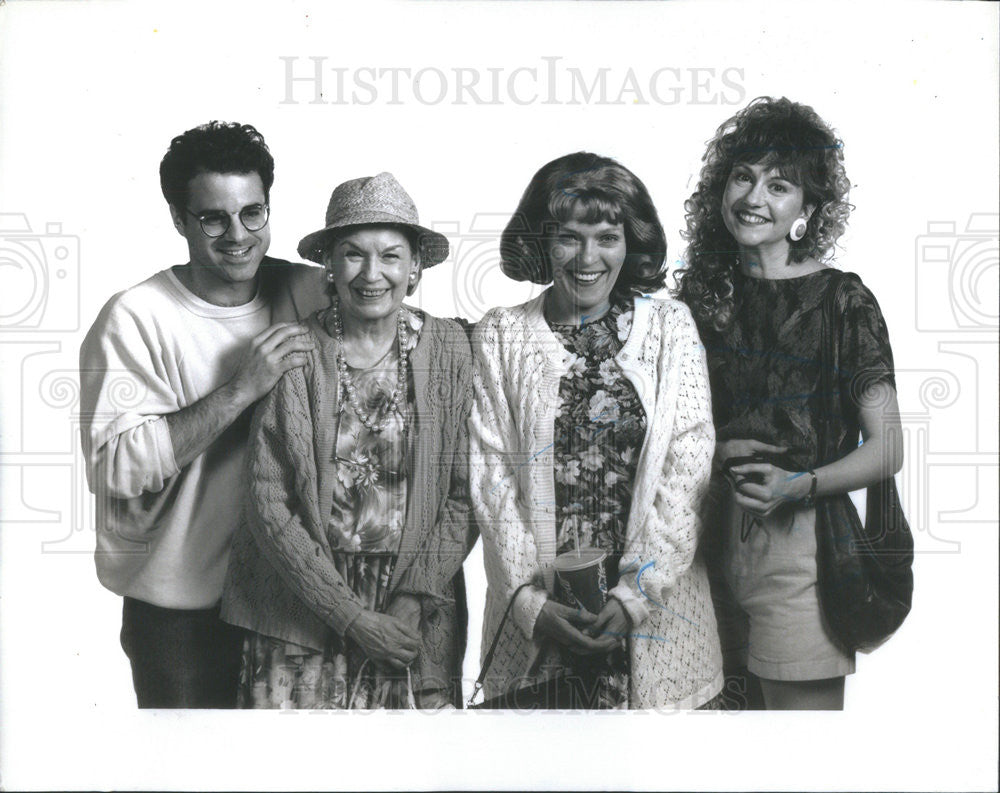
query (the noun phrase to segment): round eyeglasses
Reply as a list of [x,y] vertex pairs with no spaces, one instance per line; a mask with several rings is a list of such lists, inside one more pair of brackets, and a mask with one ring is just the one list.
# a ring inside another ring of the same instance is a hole
[[[198,220],[202,231],[207,236],[213,238],[221,237],[229,230],[231,223],[231,214],[219,211],[214,211],[198,214],[184,208],[190,215]],[[257,204],[243,207],[238,214],[240,221],[246,230],[252,232],[259,231],[267,224],[269,217],[269,206],[265,204]]]

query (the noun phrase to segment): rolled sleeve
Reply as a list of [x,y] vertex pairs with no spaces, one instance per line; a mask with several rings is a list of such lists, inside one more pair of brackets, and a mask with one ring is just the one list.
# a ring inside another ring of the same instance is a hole
[[116,295],[104,308],[85,338],[80,351],[81,415],[81,435],[89,486],[93,493],[123,499],[134,498],[145,492],[159,492],[178,471],[166,416],[180,409],[179,399],[169,383],[154,331],[144,326],[139,318],[121,306]]
[[91,490],[96,493],[98,488],[105,488],[108,494],[120,499],[135,498],[145,492],[160,492],[168,479],[180,472],[175,459],[168,422],[164,416],[145,419],[136,426],[115,435],[106,443],[93,452],[89,461],[92,468],[90,474]]

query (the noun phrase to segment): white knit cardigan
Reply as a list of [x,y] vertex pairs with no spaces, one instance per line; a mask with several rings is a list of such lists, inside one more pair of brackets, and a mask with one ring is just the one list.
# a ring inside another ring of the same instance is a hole
[[[639,458],[621,565],[621,582],[610,592],[623,602],[634,624],[629,643],[631,670],[630,708],[695,708],[713,698],[723,687],[721,653],[706,570],[695,552],[699,532],[698,505],[709,480],[714,443],[710,395],[704,351],[688,308],[676,301],[636,297],[631,331],[615,360],[635,388],[647,417],[647,431]],[[483,638],[484,655],[513,592],[523,582],[535,583],[520,592],[485,683],[485,694],[491,697],[519,684],[541,647],[532,637],[537,616],[552,589],[556,536],[553,455],[555,414],[560,405],[559,384],[569,367],[566,351],[544,320],[544,293],[521,306],[491,309],[475,328],[473,338],[475,401],[470,418],[471,490],[473,507],[483,538],[488,586]]]

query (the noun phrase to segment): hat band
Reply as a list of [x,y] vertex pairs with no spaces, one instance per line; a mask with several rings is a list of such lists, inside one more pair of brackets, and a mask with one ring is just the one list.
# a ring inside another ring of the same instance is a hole
[[332,229],[341,227],[379,223],[386,223],[412,226],[417,224],[417,219],[409,218],[386,212],[369,210],[358,210],[327,218],[326,229]]

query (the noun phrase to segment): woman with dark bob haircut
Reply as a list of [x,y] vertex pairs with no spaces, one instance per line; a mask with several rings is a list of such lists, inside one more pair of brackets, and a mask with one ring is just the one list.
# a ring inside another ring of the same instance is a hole
[[[843,709],[845,675],[854,672],[854,655],[835,641],[824,620],[817,579],[814,499],[864,488],[891,477],[903,464],[891,350],[886,326],[875,298],[856,275],[831,268],[828,262],[850,212],[842,143],[812,108],[789,100],[760,97],[721,125],[708,147],[697,190],[686,203],[688,247],[685,268],[678,275],[678,297],[691,308],[707,351],[717,443],[707,540],[717,531],[712,568],[728,670],[744,665],[758,678],[767,709]],[[824,410],[821,363],[824,302],[828,293],[835,302],[836,375],[843,416]],[[825,437],[838,439],[838,458],[825,460],[820,447]]]
[[666,241],[656,210],[644,185],[634,174],[611,159],[585,152],[579,152],[554,160],[539,170],[525,192],[513,217],[504,230],[501,240],[501,270],[511,279],[545,285],[553,282],[552,265],[545,248],[548,232],[579,212],[581,222],[594,223],[606,219],[623,225],[626,258],[612,290],[617,295],[639,295],[663,289],[666,277],[665,260]]
[[[523,306],[491,309],[473,331],[475,399],[470,419],[471,499],[483,538],[488,587],[482,649],[489,647],[511,600],[513,620],[505,624],[484,684],[488,697],[521,688],[526,670],[561,671],[571,683],[575,698],[551,705],[587,708],[715,707],[722,684],[721,655],[706,569],[695,555],[699,525],[696,508],[709,480],[714,439],[705,359],[690,312],[679,301],[644,298],[643,293],[664,286],[665,237],[656,212],[643,182],[613,159],[580,152],[552,161],[535,174],[502,237],[502,270],[511,277],[552,286]],[[570,591],[555,573],[585,566],[589,559],[595,576],[590,592]]]

